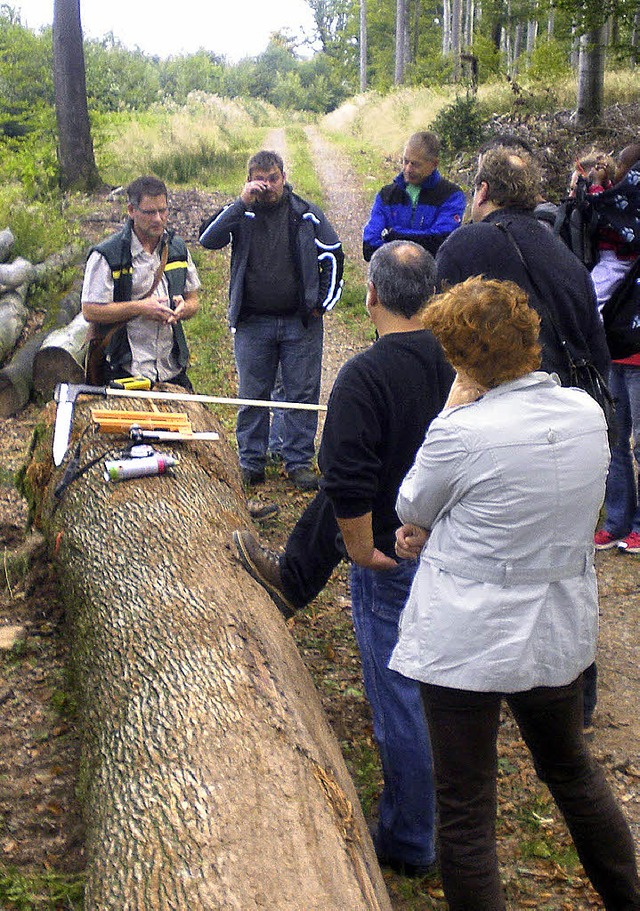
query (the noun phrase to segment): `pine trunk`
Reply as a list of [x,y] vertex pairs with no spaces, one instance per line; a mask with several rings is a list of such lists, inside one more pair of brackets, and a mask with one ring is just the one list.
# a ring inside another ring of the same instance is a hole
[[[53,470],[49,444],[43,436],[26,472],[38,522],[55,546],[68,615],[83,728],[83,798],[88,832],[86,911],[292,911],[392,911],[353,785],[310,678],[282,617],[263,590],[242,570],[229,545],[232,529],[249,525],[235,454],[223,440],[166,449],[180,458],[171,475],[106,483],[99,465],[71,484],[54,510],[51,491],[62,474]],[[222,430],[216,420],[201,406],[183,406],[195,430]],[[84,398],[75,406],[74,435],[90,422],[89,408],[104,401]],[[108,444],[103,437],[89,435],[82,463]],[[128,410],[139,409],[140,399],[109,400]],[[53,419],[53,402],[46,412]]]

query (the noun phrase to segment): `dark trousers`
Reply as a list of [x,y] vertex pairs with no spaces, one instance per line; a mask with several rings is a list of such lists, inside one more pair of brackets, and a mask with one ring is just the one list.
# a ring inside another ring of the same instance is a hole
[[[497,803],[497,740],[502,694],[472,692],[422,684],[421,688],[431,737],[438,800],[440,864],[445,894],[451,911],[505,911],[505,902],[497,864],[495,823]],[[584,741],[582,677],[565,687],[544,687],[505,696],[533,758],[538,777],[546,783],[567,824],[586,873],[608,911],[640,911],[640,888],[631,833],[599,766],[591,756]]]
[[280,573],[284,591],[289,601],[298,609],[302,608],[312,601],[325,586],[338,563],[346,556],[341,534],[336,520],[332,504],[321,489],[303,513],[290,535],[284,552],[280,559]]

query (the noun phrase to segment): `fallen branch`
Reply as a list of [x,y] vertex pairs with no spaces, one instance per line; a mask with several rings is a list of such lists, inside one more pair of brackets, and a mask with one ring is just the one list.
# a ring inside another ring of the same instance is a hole
[[25,326],[28,314],[25,304],[27,289],[25,285],[13,291],[7,292],[0,297],[0,365],[4,362],[13,350]]

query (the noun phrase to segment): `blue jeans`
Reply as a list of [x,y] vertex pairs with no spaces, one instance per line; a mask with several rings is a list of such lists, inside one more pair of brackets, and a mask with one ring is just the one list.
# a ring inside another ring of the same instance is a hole
[[[238,393],[240,398],[270,400],[280,365],[285,401],[317,404],[319,400],[322,360],[323,324],[321,318],[311,317],[306,328],[298,316],[252,316],[238,323],[234,337],[234,351],[239,384]],[[317,411],[285,409],[282,413],[282,454],[287,472],[310,465],[315,453],[314,442],[318,418]],[[238,412],[236,431],[241,467],[254,471],[264,470],[269,437],[269,409],[262,407],[241,406]]]
[[377,853],[410,864],[427,865],[435,860],[435,798],[430,741],[418,683],[388,668],[388,663],[397,641],[398,620],[408,596],[417,565],[414,561],[402,561],[395,570],[376,572],[351,564],[351,589],[354,629],[361,656],[365,689],[372,709],[374,734],[379,748],[384,778],[384,788],[380,799],[378,830],[375,840]]
[[638,496],[638,476],[640,465],[640,367],[612,363],[610,377],[610,390],[616,401],[616,417],[618,440],[612,449],[610,466],[606,487],[605,504],[606,516],[604,528],[615,537],[624,537],[631,531],[640,533],[640,508]]

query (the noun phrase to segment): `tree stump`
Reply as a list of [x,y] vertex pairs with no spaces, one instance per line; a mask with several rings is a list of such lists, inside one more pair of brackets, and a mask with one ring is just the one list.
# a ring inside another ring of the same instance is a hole
[[[250,524],[236,461],[217,420],[201,405],[184,407],[195,430],[218,430],[221,442],[161,447],[180,459],[172,474],[109,484],[98,465],[71,484],[55,509],[52,491],[65,468],[53,471],[50,434],[41,434],[25,474],[37,522],[53,540],[67,608],[75,671],[80,694],[83,749],[81,787],[88,831],[86,911],[345,911],[390,911],[391,907],[354,788],[313,685],[281,615],[263,590],[242,570],[229,545],[232,530]],[[74,442],[89,419],[88,410],[98,400],[84,398],[75,407]],[[82,463],[113,443],[98,435],[87,435]],[[121,398],[114,405],[128,410],[140,408],[140,400]],[[52,402],[44,412],[51,425],[55,407]]]

